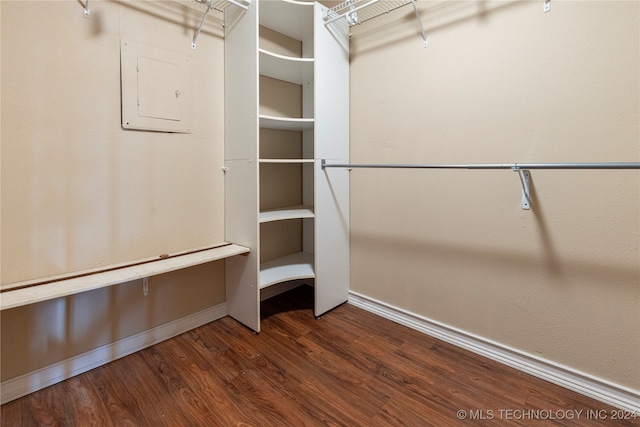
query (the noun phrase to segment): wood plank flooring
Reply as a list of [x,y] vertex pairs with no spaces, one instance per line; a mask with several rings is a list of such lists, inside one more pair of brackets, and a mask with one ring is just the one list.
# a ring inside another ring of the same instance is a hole
[[312,315],[312,288],[303,287],[263,302],[262,332],[257,335],[230,318],[226,317],[134,354],[1,406],[2,427],[51,426],[450,426],[621,426],[640,425],[640,419],[614,420],[612,416],[628,414],[437,340],[345,303],[317,320]]

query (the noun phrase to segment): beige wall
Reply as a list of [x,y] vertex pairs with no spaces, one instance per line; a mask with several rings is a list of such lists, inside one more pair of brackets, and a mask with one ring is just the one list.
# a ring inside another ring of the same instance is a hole
[[[197,50],[191,50],[191,37],[201,15],[177,2],[95,2],[89,19],[83,17],[80,3],[70,1],[9,1],[2,4],[2,243],[5,249],[2,259],[2,284],[97,267],[211,245],[224,240],[223,172],[224,94],[222,26],[211,23],[206,29],[218,32],[201,35]],[[193,100],[193,134],[179,134],[122,130],[120,113],[120,43],[122,39],[191,57]]]
[[[529,212],[520,208],[521,186],[517,175],[511,171],[357,170],[351,171],[351,290],[513,348],[633,389],[640,390],[640,171],[533,171],[533,207]],[[543,1],[469,2],[419,2],[430,45],[424,49],[411,6],[351,29],[351,158],[353,162],[404,163],[474,163],[640,161],[639,104],[639,3],[611,1],[553,1],[551,13],[542,13]]]
[[[84,19],[79,1],[2,1],[2,160],[1,231],[3,284],[92,268],[216,244],[224,240],[224,179],[223,175],[224,101],[223,27],[213,14],[199,38],[197,50],[191,50],[191,39],[201,17],[193,2],[91,1],[91,16]],[[223,261],[151,278],[149,296],[143,297],[139,281],[2,312],[2,381],[224,302],[224,265]],[[123,130],[120,124],[120,40],[126,40],[190,57],[193,74],[193,133],[189,135]]]
[[224,262],[215,262],[156,276],[150,278],[148,295],[144,297],[141,281],[134,281],[75,295],[67,298],[61,298],[3,311],[1,319],[1,358],[2,362],[1,377],[4,381],[62,361],[198,312],[225,301],[224,276]]

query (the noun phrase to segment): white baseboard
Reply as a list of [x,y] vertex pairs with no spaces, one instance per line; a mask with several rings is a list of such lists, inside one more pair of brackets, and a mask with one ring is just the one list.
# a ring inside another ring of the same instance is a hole
[[640,413],[640,392],[610,382],[576,370],[491,341],[484,338],[418,315],[354,292],[350,292],[349,303],[368,311],[441,340],[563,387],[594,399],[617,408],[635,413]]
[[15,378],[0,383],[0,404],[3,404],[100,366],[190,330],[226,316],[227,312],[226,302],[149,330],[101,347]]

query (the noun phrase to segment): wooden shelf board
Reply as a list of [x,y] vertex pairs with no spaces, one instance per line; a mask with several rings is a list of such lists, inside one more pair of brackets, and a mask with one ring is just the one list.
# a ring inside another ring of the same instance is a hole
[[299,58],[280,55],[263,49],[259,49],[259,66],[261,75],[292,83],[299,85],[303,85],[313,80],[314,58]]
[[262,264],[260,272],[260,289],[279,283],[290,280],[315,278],[314,267],[314,255],[306,252],[300,252],[273,260]]
[[272,116],[264,115],[260,115],[260,127],[274,129],[296,131],[300,131],[313,129],[314,123],[314,118],[293,118]]
[[313,208],[309,206],[293,206],[277,209],[273,209],[264,211],[260,213],[260,223],[282,220],[304,218],[314,218],[314,213]]
[[51,277],[44,280],[34,281],[28,281],[3,285],[0,294],[0,310],[8,309],[56,298],[63,297],[100,288],[177,270],[250,252],[250,248],[230,243],[222,243],[213,247],[167,257],[140,261],[132,265],[107,268],[97,271],[80,273],[72,276]]
[[260,159],[259,162],[262,163],[314,163],[316,159]]
[[260,2],[260,24],[264,26],[277,31],[294,39],[302,41],[313,37],[314,11],[314,2],[296,1],[287,0],[289,1],[264,1]]

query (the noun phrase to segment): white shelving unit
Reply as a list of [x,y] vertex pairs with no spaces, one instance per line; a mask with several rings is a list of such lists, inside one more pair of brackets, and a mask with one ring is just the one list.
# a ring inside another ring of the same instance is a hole
[[348,160],[348,106],[349,54],[346,36],[334,32],[322,23],[328,9],[318,3],[283,0],[252,1],[248,9],[233,27],[226,30],[225,39],[226,94],[225,107],[226,126],[225,145],[227,239],[252,249],[248,256],[227,261],[227,304],[230,315],[255,331],[260,331],[260,290],[295,280],[304,280],[315,287],[314,315],[318,316],[347,300],[349,284],[348,207],[348,170],[321,170],[320,158]]

